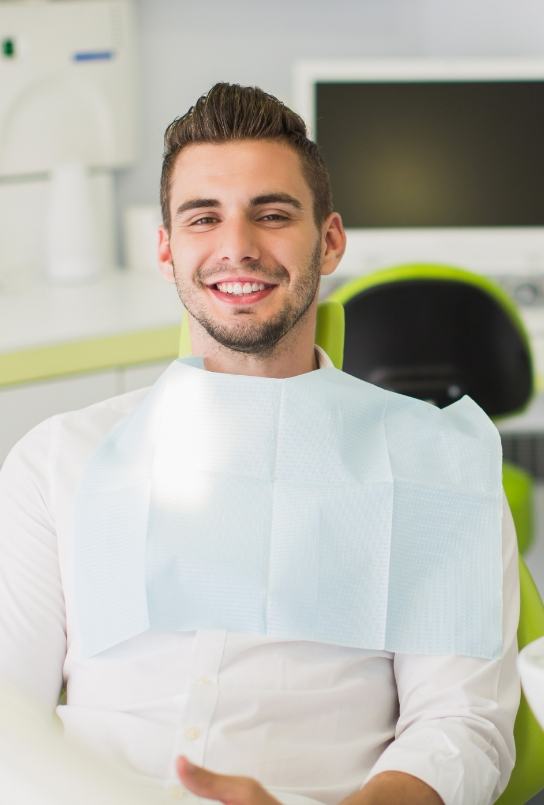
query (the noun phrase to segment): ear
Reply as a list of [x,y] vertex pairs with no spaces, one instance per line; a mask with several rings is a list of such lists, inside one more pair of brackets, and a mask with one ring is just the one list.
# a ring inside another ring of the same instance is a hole
[[332,274],[338,265],[346,249],[346,236],[341,217],[339,213],[333,212],[327,217],[322,226],[322,244],[321,275],[327,275]]
[[161,225],[158,230],[158,263],[160,272],[168,282],[175,283],[173,264],[169,240],[169,235],[165,227]]

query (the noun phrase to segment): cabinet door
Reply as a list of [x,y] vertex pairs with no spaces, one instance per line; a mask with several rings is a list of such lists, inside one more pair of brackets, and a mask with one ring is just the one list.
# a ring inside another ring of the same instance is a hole
[[109,371],[5,388],[0,390],[0,464],[11,447],[30,429],[51,415],[80,408],[116,395],[120,393],[118,373],[115,369]]

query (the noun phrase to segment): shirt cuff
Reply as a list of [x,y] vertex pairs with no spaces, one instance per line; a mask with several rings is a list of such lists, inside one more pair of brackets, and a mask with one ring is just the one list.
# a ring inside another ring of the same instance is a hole
[[500,775],[497,765],[496,750],[474,732],[467,739],[467,727],[463,724],[449,722],[446,727],[423,726],[404,732],[400,738],[392,742],[382,754],[365,779],[365,785],[373,776],[386,771],[399,771],[417,777],[436,791],[446,805],[465,805],[470,802],[482,805],[491,805]]

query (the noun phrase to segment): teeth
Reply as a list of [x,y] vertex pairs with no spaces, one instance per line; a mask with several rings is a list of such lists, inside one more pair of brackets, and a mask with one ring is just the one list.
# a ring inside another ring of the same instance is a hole
[[247,282],[242,285],[242,283],[237,282],[235,283],[218,283],[217,288],[222,292],[237,295],[249,294],[258,291],[263,290],[267,287],[261,283],[251,283]]

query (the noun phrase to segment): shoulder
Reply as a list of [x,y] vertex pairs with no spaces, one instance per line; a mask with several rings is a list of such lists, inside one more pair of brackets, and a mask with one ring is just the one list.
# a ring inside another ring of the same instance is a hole
[[54,426],[68,430],[84,430],[90,427],[99,429],[105,425],[113,426],[116,422],[129,415],[144,398],[152,387],[148,386],[106,399],[78,409],[55,415],[52,419]]
[[150,386],[107,399],[81,408],[51,416],[36,425],[17,441],[6,456],[2,469],[2,474],[19,475],[22,471],[43,474],[51,470],[59,461],[67,466],[77,467],[80,461],[84,461],[104,437],[119,421],[128,416],[147,394]]

